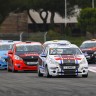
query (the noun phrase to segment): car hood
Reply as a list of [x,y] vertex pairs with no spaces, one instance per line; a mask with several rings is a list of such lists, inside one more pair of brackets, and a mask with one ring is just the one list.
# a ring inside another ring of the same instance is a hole
[[84,51],[96,51],[96,47],[92,47],[90,48],[86,48],[80,50]]
[[7,53],[8,55],[8,51],[0,51],[0,56],[4,58],[7,58],[8,57]]
[[15,55],[21,56],[19,57],[23,57],[34,56],[39,56],[39,54],[35,52],[26,52],[22,53],[18,53]]
[[77,63],[78,64],[84,57],[84,55],[57,55],[53,56],[50,56],[51,61],[53,58],[54,61],[60,63],[58,64],[65,63]]

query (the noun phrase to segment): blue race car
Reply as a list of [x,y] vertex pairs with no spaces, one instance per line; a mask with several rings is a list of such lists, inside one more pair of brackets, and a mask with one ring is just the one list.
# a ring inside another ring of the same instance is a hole
[[9,42],[11,43],[7,42],[4,42],[0,44],[0,69],[7,69],[7,65],[8,55],[7,55],[9,50],[11,50],[14,43],[15,42]]

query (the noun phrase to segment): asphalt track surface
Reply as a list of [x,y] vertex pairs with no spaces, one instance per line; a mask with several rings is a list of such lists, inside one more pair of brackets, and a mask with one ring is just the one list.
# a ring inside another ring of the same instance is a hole
[[[39,77],[38,78],[37,73],[31,72],[22,72],[14,73],[8,72],[5,70],[0,70],[0,96],[96,96],[96,72],[91,70],[91,71],[89,70],[89,74],[88,78],[84,78],[80,77],[76,78],[77,77],[57,77],[51,78]],[[95,67],[94,68],[95,71],[96,69],[96,65],[91,65],[90,64],[89,69]]]

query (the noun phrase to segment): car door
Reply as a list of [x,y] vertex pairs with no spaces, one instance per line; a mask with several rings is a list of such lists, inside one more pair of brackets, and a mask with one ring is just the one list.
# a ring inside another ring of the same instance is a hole
[[43,73],[44,73],[45,67],[47,56],[47,49],[48,48],[44,49],[42,53],[40,54],[39,59],[39,64],[40,72]]
[[13,63],[14,52],[15,50],[14,51],[15,48],[15,44],[12,49],[8,52],[8,57],[9,57],[8,61],[8,65],[11,69],[13,65]]

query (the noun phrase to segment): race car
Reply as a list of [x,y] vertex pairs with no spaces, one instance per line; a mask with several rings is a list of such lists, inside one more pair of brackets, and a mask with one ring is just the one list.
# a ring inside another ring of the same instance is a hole
[[54,44],[50,44],[52,45],[48,45],[43,51],[40,55],[38,61],[39,62],[38,65],[38,75],[39,77],[42,76],[50,77],[55,76],[70,75],[68,76],[72,75],[77,76],[88,77],[88,63],[85,57],[82,52],[77,46],[73,44],[68,45],[56,44],[58,45]]
[[8,71],[16,72],[19,71],[26,71],[24,70],[31,71],[37,71],[38,57],[40,53],[41,53],[43,48],[41,43],[39,42],[31,42],[27,41],[29,42],[24,42],[16,43],[14,44],[13,49],[8,52],[9,59],[8,60]]
[[96,63],[96,39],[91,39],[93,40],[88,40],[83,42],[80,47],[80,48],[84,54],[86,58],[89,63]]
[[0,69],[7,69],[7,65],[8,55],[8,51],[11,50],[14,43],[12,42],[4,42],[0,43]]

